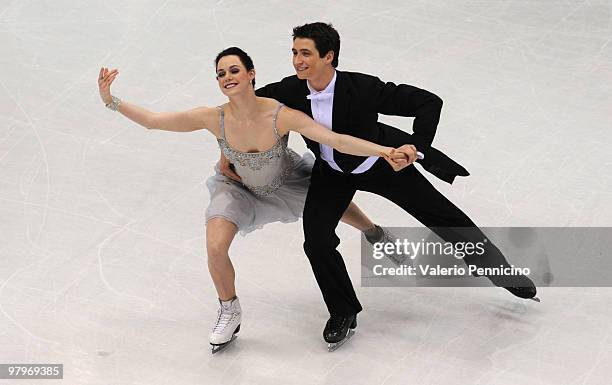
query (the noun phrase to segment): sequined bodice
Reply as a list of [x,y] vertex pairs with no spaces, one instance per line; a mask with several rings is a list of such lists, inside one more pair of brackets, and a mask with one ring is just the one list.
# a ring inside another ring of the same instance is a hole
[[292,170],[300,156],[288,147],[288,134],[280,138],[276,125],[276,121],[279,109],[284,105],[280,103],[273,116],[272,126],[276,140],[275,144],[268,150],[260,152],[243,152],[236,150],[229,145],[226,139],[224,124],[224,111],[222,107],[218,107],[220,110],[220,128],[221,138],[217,139],[220,148],[224,155],[234,165],[236,173],[240,176],[244,185],[255,194],[259,196],[267,196],[281,186]]

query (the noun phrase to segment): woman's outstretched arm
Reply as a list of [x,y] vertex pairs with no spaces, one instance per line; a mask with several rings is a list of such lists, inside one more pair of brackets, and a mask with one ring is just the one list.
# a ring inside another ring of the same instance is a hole
[[[339,134],[321,125],[302,112],[285,107],[279,111],[277,126],[282,136],[289,131],[295,131],[310,139],[319,143],[328,145],[343,153],[348,154],[362,156],[382,156],[387,158],[394,154],[394,149],[391,147],[383,146],[358,138],[349,135]],[[400,154],[393,156],[400,158]]]
[[[213,108],[205,107],[198,107],[190,110],[177,112],[154,112],[128,102],[121,100],[117,107],[117,111],[136,123],[148,129],[155,129],[179,132],[188,132],[210,127],[209,121],[216,116],[216,112]],[[114,69],[110,71],[104,67],[100,70],[98,81],[100,96],[105,104],[109,105],[114,101],[110,91],[110,86],[118,74],[118,70]]]

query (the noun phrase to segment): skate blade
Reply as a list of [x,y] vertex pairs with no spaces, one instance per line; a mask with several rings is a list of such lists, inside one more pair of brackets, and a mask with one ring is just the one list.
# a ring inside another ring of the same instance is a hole
[[345,338],[339,342],[335,343],[328,343],[328,352],[332,352],[336,350],[344,344],[353,336],[355,332],[354,329],[349,329],[347,334]]
[[218,344],[218,345],[211,344],[212,350],[211,348],[211,353],[214,354],[218,353],[224,350],[229,347],[229,346],[237,337],[237,335],[233,335],[231,339],[227,342],[222,344]]
[[542,301],[537,297],[528,298],[531,300],[539,303]]

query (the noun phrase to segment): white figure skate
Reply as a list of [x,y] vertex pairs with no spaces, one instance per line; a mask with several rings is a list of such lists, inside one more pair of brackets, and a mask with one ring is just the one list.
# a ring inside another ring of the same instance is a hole
[[240,331],[241,317],[241,309],[238,297],[231,300],[225,301],[219,300],[220,304],[217,315],[217,318],[209,336],[212,349],[212,354],[218,353],[228,347],[237,337],[236,334]]

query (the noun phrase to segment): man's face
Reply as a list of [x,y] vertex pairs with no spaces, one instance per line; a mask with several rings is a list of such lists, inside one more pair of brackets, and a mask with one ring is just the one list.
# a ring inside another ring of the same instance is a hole
[[310,79],[319,77],[328,66],[330,66],[333,58],[333,52],[330,51],[321,59],[319,52],[316,48],[313,40],[306,38],[295,38],[293,42],[292,52],[293,56],[293,66],[299,79]]

